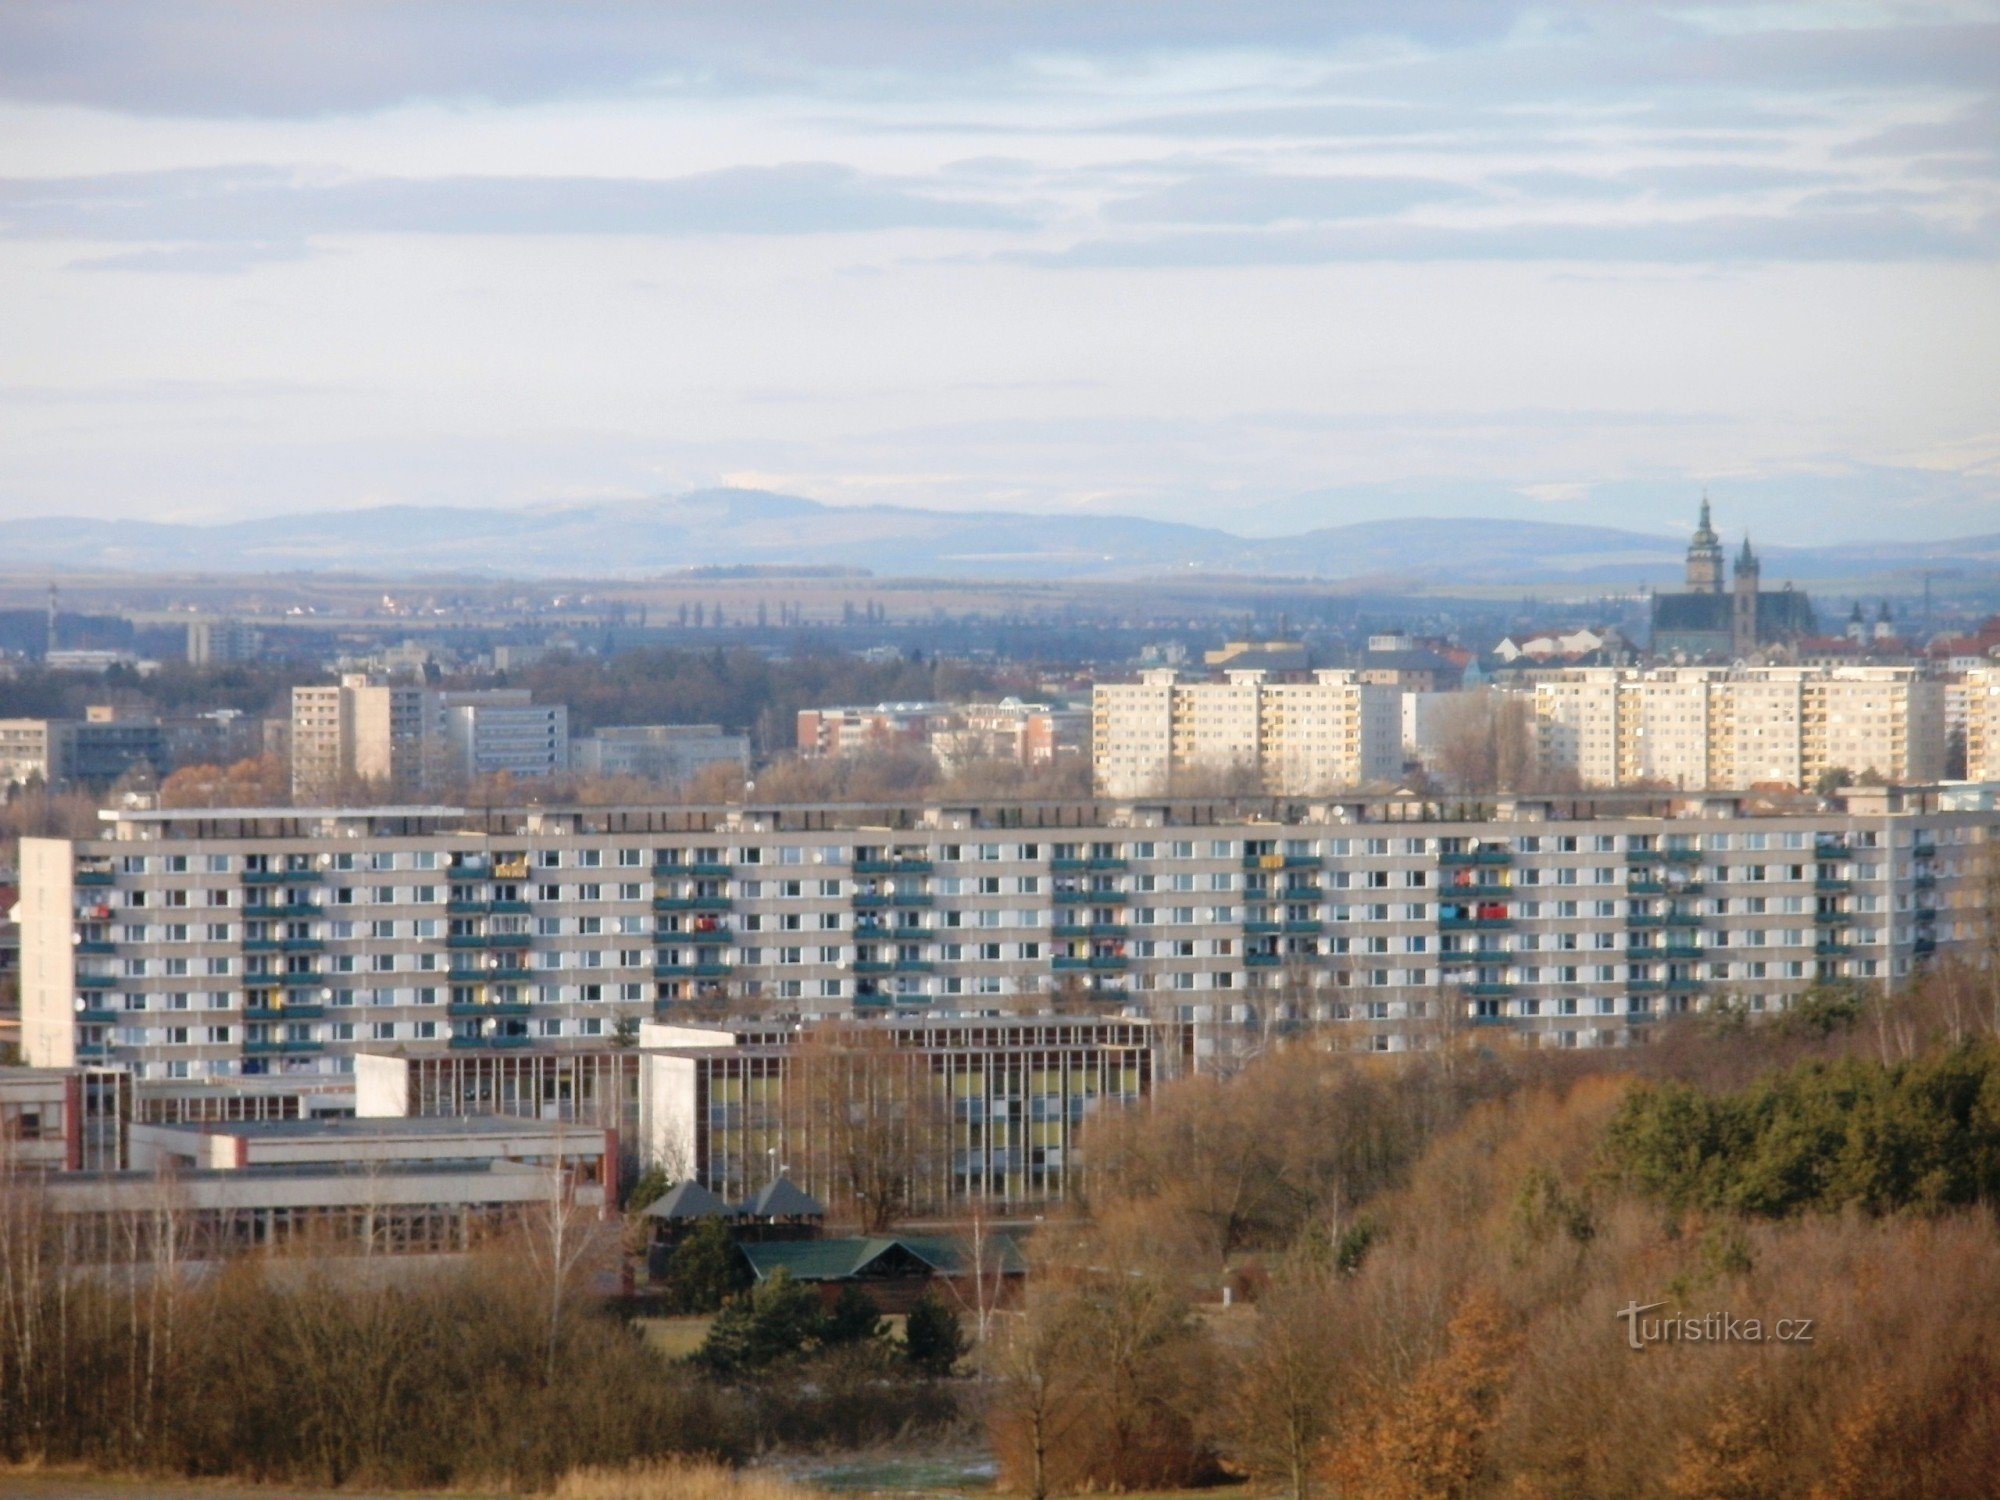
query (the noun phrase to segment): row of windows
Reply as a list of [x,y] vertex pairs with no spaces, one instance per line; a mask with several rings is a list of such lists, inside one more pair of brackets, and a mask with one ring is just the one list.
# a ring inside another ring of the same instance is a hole
[[[1100,856],[1139,859],[1236,858],[1257,842],[1227,839],[1097,841],[1089,844],[1043,843],[913,844],[893,851],[866,846],[822,845],[535,850],[522,860],[536,869],[615,867],[633,869],[700,863],[747,865],[849,865],[855,858],[914,857],[947,863],[1077,857],[1085,849]],[[246,870],[448,871],[462,880],[491,878],[490,853],[428,849],[411,851],[337,851],[322,855],[128,854],[119,857],[119,868],[126,874],[233,873]],[[1521,853],[1644,850],[1660,847],[1710,850],[1810,849],[1829,831],[1807,828],[1777,831],[1646,834],[1527,834],[1482,838]],[[1339,857],[1358,855],[1424,856],[1466,841],[1463,837],[1339,837],[1261,841],[1283,846],[1278,852]],[[1878,845],[1878,830],[1832,831],[1858,847]],[[1941,838],[1915,828],[1911,841],[1963,842],[1964,829],[1945,830]]]

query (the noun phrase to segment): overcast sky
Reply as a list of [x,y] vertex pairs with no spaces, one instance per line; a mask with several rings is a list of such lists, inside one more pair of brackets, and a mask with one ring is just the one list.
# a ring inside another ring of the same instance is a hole
[[1808,541],[2000,531],[2000,2],[1638,5],[1218,0],[802,0],[798,3],[77,3],[10,0],[0,8],[0,513],[208,519],[388,503],[516,505],[742,484],[844,502],[1146,514],[1265,534],[1380,517],[1470,513],[1679,530],[1707,485],[1725,529]]

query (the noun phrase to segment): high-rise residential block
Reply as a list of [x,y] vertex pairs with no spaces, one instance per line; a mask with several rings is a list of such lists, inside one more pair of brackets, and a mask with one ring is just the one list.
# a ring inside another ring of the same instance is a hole
[[1221,682],[1183,681],[1175,669],[1142,671],[1136,683],[1098,684],[1093,699],[1093,773],[1098,790],[1108,796],[1151,796],[1191,787],[1214,777],[1234,778],[1276,794],[1316,795],[1396,778],[1402,765],[1402,691],[1394,685],[1363,682],[1355,671],[1326,669],[1314,672],[1310,681],[1274,681],[1262,670],[1231,670]]
[[1944,686],[1915,667],[1837,667],[1586,669],[1554,674],[1534,683],[1538,761],[1545,774],[1572,774],[1586,786],[1663,785],[1682,788],[1812,787],[1830,772],[1897,783],[1931,782],[1942,774],[1945,759]]
[[1721,994],[1767,1009],[1825,980],[1884,983],[1985,929],[1978,897],[2000,824],[1994,803],[1949,790],[1855,789],[1836,806],[1713,793],[1500,798],[1477,818],[1410,797],[1012,803],[904,806],[275,809],[117,812],[97,839],[21,841],[23,1050],[38,1066],[119,1065],[151,1078],[338,1077],[363,1050],[439,1057],[609,1046],[635,1021],[740,1014],[858,1014],[1007,1007],[1038,1010],[1067,995],[1199,1023],[1260,1015],[1331,1026],[1354,1045],[1392,1049],[1460,1024],[1505,1026],[1563,1045],[1612,1045],[1654,1016]]

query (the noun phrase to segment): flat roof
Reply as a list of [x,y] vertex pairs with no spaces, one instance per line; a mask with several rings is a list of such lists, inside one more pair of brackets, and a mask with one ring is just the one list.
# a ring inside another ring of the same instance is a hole
[[545,1121],[535,1117],[483,1114],[466,1116],[397,1116],[233,1122],[221,1121],[187,1121],[150,1124],[143,1128],[171,1130],[263,1140],[323,1139],[349,1137],[361,1140],[404,1138],[498,1138],[528,1134],[571,1134],[600,1140],[604,1132],[566,1121]]

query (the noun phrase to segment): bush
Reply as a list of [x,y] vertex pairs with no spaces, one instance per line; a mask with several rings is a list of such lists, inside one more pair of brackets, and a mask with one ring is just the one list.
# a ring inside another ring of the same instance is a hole
[[906,1318],[904,1334],[905,1355],[909,1363],[921,1373],[936,1378],[949,1376],[958,1360],[969,1347],[956,1312],[930,1292],[926,1292],[914,1305]]

